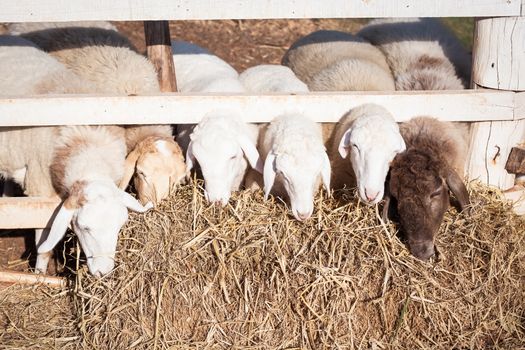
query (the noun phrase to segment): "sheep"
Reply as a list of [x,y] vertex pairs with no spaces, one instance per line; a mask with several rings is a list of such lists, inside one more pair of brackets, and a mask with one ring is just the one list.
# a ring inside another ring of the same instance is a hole
[[231,111],[215,111],[204,116],[200,122],[194,129],[190,136],[190,141],[186,155],[187,168],[189,172],[195,166],[196,161],[200,165],[205,183],[205,197],[208,202],[219,203],[224,207],[228,202],[232,191],[236,191],[240,188],[249,165],[253,168],[262,173],[262,162],[256,147],[258,130],[255,125],[246,124],[238,114]]
[[283,56],[282,64],[291,68],[298,78],[305,82],[311,91],[341,91],[376,90],[395,90],[393,78],[384,56],[379,50],[361,38],[344,32],[321,30],[312,33],[296,41]]
[[[262,164],[256,147],[258,130],[255,125],[246,124],[236,111],[226,110],[219,110],[211,112],[204,116],[198,125],[189,124],[177,126],[177,139],[182,148],[186,151],[186,163],[188,173],[198,162],[202,171],[205,184],[205,196],[208,202],[226,205],[233,191],[237,191],[241,186],[249,165],[262,173]],[[172,50],[174,62],[177,70],[177,84],[180,92],[246,92],[238,78],[238,73],[227,63],[203,48],[191,43],[178,41],[172,41]]]
[[309,92],[307,85],[297,78],[291,69],[285,66],[277,65],[259,65],[247,69],[242,73],[240,74],[239,79],[247,91],[255,93],[278,92],[294,93],[303,92]]
[[430,18],[392,18],[373,20],[356,34],[366,39],[379,48],[385,55],[394,75],[397,90],[430,90],[463,89],[468,85],[470,78],[471,57],[458,40],[439,20]]
[[[176,77],[178,90],[181,92],[225,92],[240,93],[245,92],[245,89],[239,80],[239,75],[235,69],[226,62],[198,45],[183,41],[172,41],[171,46],[174,64],[177,70]],[[183,151],[187,152],[188,146],[190,142],[190,135],[195,125],[193,124],[177,125],[177,140]]]
[[197,45],[188,42],[180,41],[172,41],[171,45],[174,63],[177,70],[176,73],[177,86],[180,92],[244,92],[245,90],[239,80],[239,75],[236,70],[227,63],[207,50]]
[[328,141],[328,146],[332,169],[332,189],[338,189],[357,186],[360,199],[367,204],[372,205],[376,204],[383,199],[385,179],[388,172],[390,163],[398,153],[403,152],[406,147],[398,126],[391,114],[384,108],[375,104],[365,104],[354,108],[342,117],[335,127],[332,135]]
[[453,193],[458,201],[461,210],[465,210],[469,204],[469,194],[462,179],[466,156],[467,146],[465,135],[454,124],[447,122],[442,122],[430,117],[417,117],[401,125],[400,130],[407,146],[406,150],[395,157],[391,165],[390,176],[388,184],[388,194],[383,217],[387,216],[391,197],[393,206],[397,211],[401,228],[405,233],[410,251],[416,257],[422,260],[428,260],[434,253],[434,239],[449,205],[449,190]]
[[307,220],[313,212],[313,200],[321,182],[329,193],[330,189],[330,162],[323,143],[322,134],[320,125],[299,114],[287,114],[275,118],[260,134],[260,153],[264,161],[263,175],[265,198],[266,200],[271,190],[274,194],[285,198],[288,197],[293,215],[299,221]]
[[[53,28],[54,24],[50,23],[51,28],[32,32],[24,32],[21,36],[33,42],[56,58],[72,71],[95,87],[93,91],[100,93],[145,94],[160,92],[157,76],[153,66],[146,58],[137,53],[127,39],[114,30],[85,27],[63,27]],[[172,138],[172,128],[168,125],[143,125],[141,126],[126,126],[126,132],[128,156],[125,173],[119,187],[125,189],[132,178],[140,201],[144,204],[151,201],[156,204],[168,196],[175,186],[183,180],[186,174],[183,154],[179,146]]]
[[[143,206],[128,194],[117,188],[116,184],[122,175],[126,150],[123,130],[114,126],[84,127],[57,127],[7,127],[0,129],[0,172],[2,176],[16,181],[28,196],[59,196],[65,201],[53,220],[50,230],[36,230],[37,258],[35,271],[45,273],[52,249],[63,236],[70,221],[87,257],[88,268],[92,274],[99,276],[112,270],[118,232],[127,217],[126,207],[141,212],[148,210],[150,205]],[[0,36],[0,94],[28,94],[89,92],[90,85],[30,42],[20,37]]]

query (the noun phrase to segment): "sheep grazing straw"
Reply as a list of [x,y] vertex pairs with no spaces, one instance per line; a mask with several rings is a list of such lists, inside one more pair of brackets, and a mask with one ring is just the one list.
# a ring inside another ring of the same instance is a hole
[[378,47],[385,54],[395,79],[396,90],[431,90],[464,89],[470,81],[471,63],[471,57],[459,41],[438,19],[428,18],[390,18],[373,20],[357,33],[359,35]]
[[377,90],[395,90],[394,81],[388,65],[382,52],[360,37],[342,32],[321,30],[310,34],[296,41],[285,54],[282,60],[282,64],[291,68],[298,78],[305,82],[311,91],[344,91]]
[[376,204],[383,199],[385,179],[391,162],[397,154],[405,150],[405,143],[399,131],[399,127],[390,113],[381,106],[373,104],[366,104],[354,108],[348,113],[336,124],[328,141],[328,145],[332,168],[332,188],[339,189],[346,187],[350,188],[357,185],[359,198],[368,204]]
[[[38,253],[35,269],[39,272],[46,272],[52,249],[64,235],[70,222],[86,255],[89,269],[94,275],[100,276],[109,272],[113,267],[118,234],[128,215],[125,207],[141,212],[149,209],[149,205],[144,207],[128,194],[116,187],[122,176],[126,151],[124,132],[121,128],[110,126],[88,127],[58,127],[33,127],[5,128],[0,131],[0,143],[4,151],[0,153],[0,169],[2,175],[18,182],[28,196],[52,196],[58,194],[64,201],[61,208],[54,218],[50,229],[36,230],[36,242]],[[90,86],[56,60],[23,38],[7,36],[0,36],[0,71],[4,78],[1,82],[0,91],[7,93],[13,91],[23,94],[53,92],[85,92],[86,86]],[[50,89],[44,92],[43,87]]]
[[312,215],[314,198],[322,179],[326,191],[330,191],[330,162],[323,143],[322,134],[320,125],[301,115],[291,114],[275,118],[267,127],[261,131],[260,140],[260,149],[261,155],[264,159],[264,169],[263,173],[265,197],[266,199],[270,192],[285,198],[289,197],[292,213],[296,219],[302,221],[307,219]]
[[[467,144],[461,132],[454,124],[427,117],[419,117],[402,124],[400,129],[407,146],[407,150],[397,155],[392,163],[388,188],[389,195],[395,200],[395,205],[401,226],[406,236],[410,250],[414,256],[424,260],[430,258],[435,252],[434,246],[435,236],[443,220],[444,215],[449,206],[449,191],[454,194],[462,211],[469,205],[469,194],[463,182],[462,177],[466,156]],[[387,200],[385,207],[385,216],[391,201]]]
[[[93,91],[100,93],[143,94],[160,92],[157,76],[153,66],[146,58],[138,54],[127,39],[114,30],[104,29],[112,25],[101,22],[90,28],[86,23],[74,23],[72,27],[64,27],[51,23],[39,25],[37,31],[31,31],[32,25],[25,29],[23,24],[11,25],[10,30],[21,32],[23,37],[33,42],[59,60],[68,68],[94,86]],[[173,140],[171,125],[143,125],[126,127],[126,140],[129,157],[126,163],[126,171],[119,188],[125,189],[132,178],[140,200],[144,204],[151,201],[156,203],[165,198],[185,176],[184,158],[178,144]],[[46,24],[49,28],[45,29]]]
[[194,167],[195,163],[199,163],[205,183],[205,197],[210,202],[226,205],[233,191],[239,190],[249,165],[258,171],[262,173],[262,163],[256,148],[257,136],[257,128],[244,122],[240,116],[229,111],[211,113],[204,117],[191,133],[186,158],[188,172]]

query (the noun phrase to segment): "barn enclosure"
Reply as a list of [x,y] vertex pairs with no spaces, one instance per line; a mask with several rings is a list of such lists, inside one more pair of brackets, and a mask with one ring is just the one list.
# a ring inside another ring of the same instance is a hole
[[[55,348],[257,348],[347,348],[354,349],[522,348],[525,340],[523,290],[525,271],[524,220],[510,211],[524,212],[525,192],[518,185],[508,195],[512,202],[504,203],[503,192],[524,181],[522,149],[516,147],[511,167],[507,164],[512,149],[525,141],[525,0],[324,0],[167,1],[103,0],[0,0],[0,22],[144,21],[147,54],[156,67],[163,94],[153,95],[52,95],[0,97],[0,126],[178,124],[198,123],[206,113],[225,105],[243,112],[246,122],[267,122],[293,108],[317,122],[337,122],[348,110],[365,103],[376,103],[388,109],[399,123],[422,114],[443,120],[470,122],[471,134],[466,175],[475,202],[472,220],[450,209],[439,239],[441,246],[451,245],[437,266],[417,261],[406,253],[393,225],[380,221],[377,209],[321,197],[314,221],[303,226],[291,222],[282,208],[270,209],[262,204],[262,195],[238,194],[226,212],[205,206],[197,182],[183,189],[180,196],[151,213],[132,216],[119,242],[119,266],[109,279],[95,280],[77,265],[78,273],[64,277],[37,277],[43,286],[32,288],[15,286],[0,298],[0,308],[12,309],[1,323],[0,347]],[[176,70],[171,55],[168,21],[241,19],[381,18],[386,17],[475,17],[471,89],[458,91],[314,92],[299,94],[189,94],[176,92]],[[48,228],[60,201],[53,198],[0,197],[0,229]],[[25,283],[34,277],[4,272],[4,281]],[[342,228],[350,221],[357,230]],[[40,325],[29,331],[33,322]]]

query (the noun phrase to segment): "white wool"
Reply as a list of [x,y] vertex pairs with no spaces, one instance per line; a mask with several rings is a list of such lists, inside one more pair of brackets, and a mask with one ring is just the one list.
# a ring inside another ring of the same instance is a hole
[[277,92],[285,92],[289,93],[308,92],[309,90],[306,84],[297,78],[291,69],[285,66],[277,65],[259,65],[247,69],[242,73],[240,74],[239,79],[247,91],[256,93]]
[[397,124],[389,112],[379,105],[371,104],[366,104],[354,108],[342,118],[335,127],[334,135],[330,141],[329,152],[332,163],[332,184],[335,189],[357,186],[360,198],[366,203],[373,204],[378,203],[383,197],[385,179],[387,175],[390,163],[397,153],[404,151],[405,145]]
[[289,198],[293,215],[299,220],[306,220],[313,213],[313,199],[318,189],[322,179],[327,190],[329,190],[330,174],[330,163],[323,142],[321,129],[320,125],[301,115],[295,114],[289,114],[275,118],[261,134],[261,156],[265,159],[264,170],[264,182],[266,195],[274,187],[274,193]]
[[296,41],[285,54],[282,60],[283,65],[290,67],[300,80],[305,82],[311,91],[331,91],[380,90],[394,90],[394,82],[390,70],[383,54],[375,47],[361,38],[344,32],[324,30],[320,30],[312,33]]

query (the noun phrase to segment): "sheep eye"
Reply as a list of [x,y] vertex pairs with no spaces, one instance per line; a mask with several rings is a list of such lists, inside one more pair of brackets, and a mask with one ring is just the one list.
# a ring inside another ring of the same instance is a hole
[[360,151],[359,147],[355,144],[352,144],[352,147],[356,149],[358,151]]
[[231,160],[237,159],[235,158],[238,156],[234,155],[230,157],[230,161]]
[[434,198],[440,195],[442,191],[442,188],[441,188],[437,190],[430,195],[430,198]]

